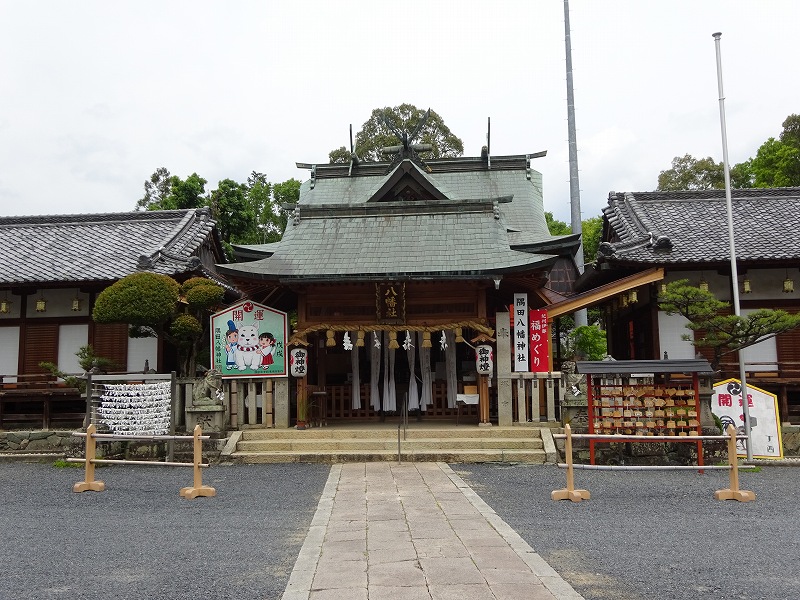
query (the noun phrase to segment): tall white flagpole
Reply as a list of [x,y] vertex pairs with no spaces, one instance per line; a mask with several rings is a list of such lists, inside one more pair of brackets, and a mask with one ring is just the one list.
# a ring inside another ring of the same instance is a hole
[[[740,303],[738,285],[738,274],[736,260],[732,203],[725,114],[720,45],[721,31],[713,34],[715,41],[720,118],[722,137],[724,173],[726,196],[731,269],[731,277],[734,312],[737,317],[741,317]],[[737,352],[742,390],[742,404],[745,426],[747,461],[752,460],[751,427],[746,380],[746,370],[743,350],[739,348]]]

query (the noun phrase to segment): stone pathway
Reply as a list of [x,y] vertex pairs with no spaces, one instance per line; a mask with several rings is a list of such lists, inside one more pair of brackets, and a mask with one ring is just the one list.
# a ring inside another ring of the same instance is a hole
[[283,596],[283,600],[561,600],[582,598],[445,463],[351,463],[333,466],[308,533]]

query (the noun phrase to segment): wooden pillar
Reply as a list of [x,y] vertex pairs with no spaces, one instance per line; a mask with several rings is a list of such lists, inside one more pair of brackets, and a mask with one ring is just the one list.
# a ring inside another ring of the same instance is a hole
[[[302,420],[302,428],[305,428],[305,425],[308,419],[307,408],[307,381],[305,377],[297,378],[297,416],[298,426]],[[304,419],[299,418],[304,415]]]
[[265,379],[262,384],[262,397],[263,401],[262,418],[263,424],[270,428],[274,427],[274,381],[271,379]]
[[489,394],[488,375],[478,375],[479,407],[479,424],[485,426],[490,426],[491,424],[489,414]]
[[[789,423],[788,388],[787,384],[782,384],[779,388],[778,400],[779,406],[779,414],[783,416],[783,422]],[[781,422],[777,425],[781,426]]]
[[230,394],[229,398],[230,416],[230,425],[232,429],[238,429],[238,384],[236,379],[232,379],[230,382]]

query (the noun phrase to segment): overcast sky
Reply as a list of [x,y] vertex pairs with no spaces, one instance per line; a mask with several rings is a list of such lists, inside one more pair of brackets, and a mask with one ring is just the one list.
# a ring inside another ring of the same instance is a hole
[[[476,156],[485,142],[487,117],[491,117],[492,155],[548,152],[532,165],[543,174],[545,208],[566,222],[570,217],[563,0],[494,1],[306,1],[0,0],[0,216],[132,211],[149,175],[162,166],[183,178],[195,172],[209,181],[209,191],[224,177],[244,182],[253,169],[276,181],[309,176],[294,162],[325,163],[330,150],[348,143],[349,123],[357,130],[374,108],[407,102],[437,111],[454,133],[463,139],[466,155]],[[785,0],[571,0],[570,14],[582,210],[585,218],[599,215],[610,191],[650,191],[675,155],[722,158],[714,32],[720,32],[730,164],[750,158],[767,138],[779,136],[784,118],[800,111],[796,29],[800,18],[800,1]]]

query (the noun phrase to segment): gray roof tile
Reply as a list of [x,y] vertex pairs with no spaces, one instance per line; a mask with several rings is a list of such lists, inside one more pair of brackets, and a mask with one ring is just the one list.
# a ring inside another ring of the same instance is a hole
[[[295,224],[291,215],[282,241],[262,248],[265,258],[251,262],[220,266],[221,271],[235,275],[271,279],[301,278],[332,279],[347,277],[355,279],[394,275],[450,277],[497,273],[545,267],[556,259],[555,255],[511,250],[508,232],[521,232],[523,243],[533,245],[554,240],[547,229],[542,198],[541,175],[533,170],[528,180],[525,160],[501,170],[488,170],[477,160],[458,171],[435,170],[431,174],[415,168],[414,177],[424,177],[448,200],[368,202],[393,174],[378,170],[352,177],[330,174],[302,184],[299,205],[299,222]],[[495,219],[492,202],[498,199],[499,216]],[[256,255],[259,248],[253,247],[247,250]]]
[[[620,263],[669,264],[730,261],[730,253],[725,190],[703,190],[699,191],[627,193],[612,193],[603,212],[608,226],[601,249],[601,260]],[[795,262],[800,256],[800,188],[774,188],[770,189],[732,189],[735,246],[737,258],[744,261],[774,260]]]
[[0,284],[18,285],[63,282],[115,281],[140,269],[171,275],[195,270],[200,266],[196,254],[215,228],[208,209],[189,209],[185,210],[94,214],[6,217],[0,218]]

